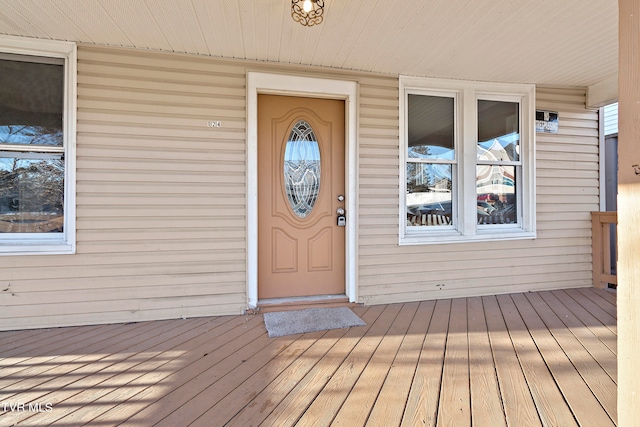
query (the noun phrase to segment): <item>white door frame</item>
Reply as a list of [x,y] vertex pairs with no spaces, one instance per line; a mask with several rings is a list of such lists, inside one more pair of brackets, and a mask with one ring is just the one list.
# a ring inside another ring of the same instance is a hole
[[258,93],[338,99],[345,100],[345,186],[347,205],[347,222],[345,237],[345,292],[351,302],[357,302],[356,268],[357,254],[356,219],[357,202],[356,198],[357,160],[357,82],[352,81],[284,74],[276,74],[248,71],[247,76],[247,181],[246,201],[247,211],[247,305],[251,308],[256,307],[258,302],[258,147],[257,135],[258,131]]

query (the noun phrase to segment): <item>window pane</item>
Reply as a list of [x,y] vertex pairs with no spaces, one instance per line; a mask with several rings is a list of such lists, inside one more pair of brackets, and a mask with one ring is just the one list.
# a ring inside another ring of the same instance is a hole
[[64,70],[62,65],[27,62],[16,60],[0,60],[0,74],[2,81],[0,88],[0,144],[13,144],[63,146],[63,108]]
[[477,165],[476,191],[477,195],[477,216],[478,224],[511,224],[517,222],[516,166]]
[[455,160],[454,146],[454,98],[408,94],[408,158],[414,158]]
[[490,161],[519,161],[519,144],[520,140],[519,127],[519,104],[515,102],[506,102],[498,101],[478,100],[478,159]]
[[436,226],[451,225],[452,211],[452,165],[416,163],[407,163],[407,192],[406,196],[407,226]]
[[58,232],[63,231],[64,170],[64,160],[56,160],[6,158],[0,158],[0,232],[23,233]]
[[310,214],[316,203],[320,189],[321,167],[319,146],[314,132],[309,123],[301,119],[294,125],[285,148],[284,159],[284,179],[285,191],[294,214],[300,218],[305,218]]

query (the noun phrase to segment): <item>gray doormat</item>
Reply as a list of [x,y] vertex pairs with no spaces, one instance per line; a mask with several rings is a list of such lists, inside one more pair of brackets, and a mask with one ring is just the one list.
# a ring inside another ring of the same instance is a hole
[[347,307],[339,307],[335,308],[315,308],[300,310],[277,312],[270,312],[264,314],[265,325],[270,338],[309,332],[343,328],[355,326],[366,326],[366,323]]

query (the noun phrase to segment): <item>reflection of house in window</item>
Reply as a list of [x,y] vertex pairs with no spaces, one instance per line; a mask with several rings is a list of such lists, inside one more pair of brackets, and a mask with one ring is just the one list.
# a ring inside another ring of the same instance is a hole
[[64,177],[65,173],[63,125],[64,95],[64,60],[60,58],[40,58],[24,55],[4,54],[0,62],[0,72],[4,83],[0,89],[0,233],[34,233],[63,232],[64,214]]

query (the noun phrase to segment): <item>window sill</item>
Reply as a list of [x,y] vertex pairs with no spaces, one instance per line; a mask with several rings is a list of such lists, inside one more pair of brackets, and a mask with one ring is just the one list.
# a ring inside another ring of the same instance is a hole
[[418,233],[408,233],[400,238],[399,245],[426,245],[439,244],[462,243],[498,241],[536,239],[536,233],[531,231],[525,231],[521,229],[513,230],[502,230],[493,230],[490,232],[487,230],[478,230],[477,234],[473,235],[463,235],[457,232],[445,231],[440,232]]
[[44,255],[67,254],[75,254],[75,245],[68,243],[45,241],[22,242],[10,241],[0,242],[0,256],[25,255]]

